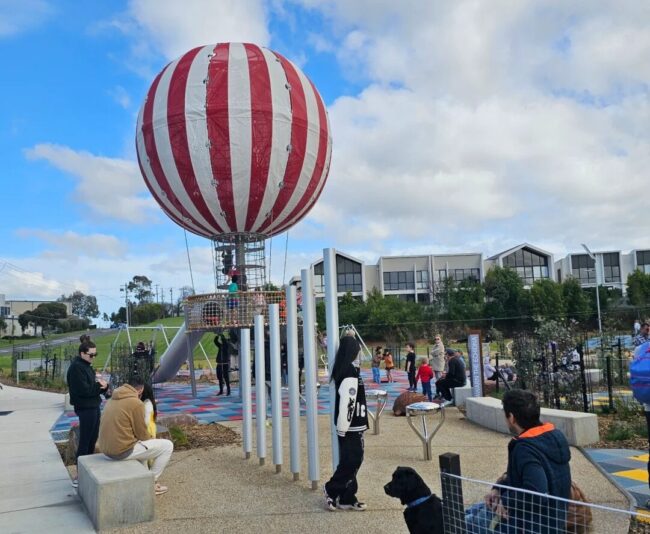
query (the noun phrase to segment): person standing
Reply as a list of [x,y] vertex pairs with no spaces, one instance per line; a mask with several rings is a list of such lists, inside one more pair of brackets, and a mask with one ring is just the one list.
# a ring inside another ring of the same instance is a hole
[[458,352],[453,349],[449,348],[445,350],[449,358],[447,364],[448,370],[445,376],[436,382],[436,388],[439,396],[445,399],[444,405],[446,406],[452,403],[452,398],[451,389],[464,386],[466,383],[466,370],[465,363],[459,351]]
[[217,348],[216,362],[217,370],[217,377],[219,384],[219,393],[216,395],[223,395],[223,387],[225,382],[227,390],[227,396],[230,396],[231,392],[230,385],[229,369],[230,361],[230,343],[224,334],[219,334],[214,337],[214,342]]
[[378,384],[381,383],[380,374],[380,366],[382,359],[382,347],[376,347],[373,357],[372,356],[371,366],[373,378],[373,382]]
[[[67,383],[69,388],[70,402],[74,407],[75,414],[79,417],[79,440],[75,460],[82,456],[94,453],[99,431],[101,411],[100,413],[101,399],[100,395],[108,390],[108,383],[101,378],[97,378],[91,364],[93,360],[97,355],[97,349],[95,343],[91,341],[85,341],[79,347],[79,354],[71,363],[67,373]],[[79,485],[76,477],[72,483],[74,488]]]
[[429,360],[429,364],[433,372],[434,376],[433,382],[435,387],[435,382],[442,377],[445,367],[445,348],[440,335],[436,335],[434,339],[434,343]]
[[406,357],[405,370],[407,374],[409,385],[408,391],[416,391],[416,382],[415,377],[416,373],[415,364],[416,357],[414,344],[410,343],[406,344],[407,353]]
[[389,349],[384,349],[383,355],[384,365],[386,373],[388,383],[392,383],[394,381],[392,377],[392,371],[394,367],[393,356]]
[[427,358],[422,358],[416,375],[416,383],[421,380],[422,388],[422,393],[427,396],[430,403],[433,397],[432,396],[431,381],[433,377],[433,371],[428,363]]
[[324,487],[324,491],[327,509],[333,511],[338,509],[362,511],[366,509],[366,505],[358,500],[356,494],[358,490],[357,473],[363,461],[364,451],[363,433],[368,429],[367,409],[364,384],[360,375],[360,347],[358,341],[352,336],[345,335],[341,340],[330,379],[334,384],[336,392],[335,417],[339,448],[339,462],[335,472]]

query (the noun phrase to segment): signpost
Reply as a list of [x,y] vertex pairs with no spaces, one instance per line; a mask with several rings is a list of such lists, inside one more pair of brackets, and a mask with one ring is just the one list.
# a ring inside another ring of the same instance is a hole
[[472,397],[479,397],[483,396],[483,371],[482,358],[481,335],[480,330],[474,330],[469,332],[467,343],[468,345],[468,354],[470,366],[470,372],[472,392]]

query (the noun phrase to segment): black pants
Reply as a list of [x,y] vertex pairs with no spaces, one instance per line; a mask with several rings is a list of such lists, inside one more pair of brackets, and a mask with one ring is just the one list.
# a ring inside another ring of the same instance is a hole
[[452,398],[451,389],[458,387],[462,387],[464,385],[458,381],[451,378],[446,377],[439,379],[436,383],[436,389],[439,394],[443,396],[445,400],[449,401],[453,399]]
[[415,370],[413,366],[411,366],[410,368],[409,366],[409,370],[407,373],[409,384],[409,388],[414,389],[416,388],[417,383],[415,377],[416,375]]
[[[650,413],[649,411],[645,411],[645,415],[646,419],[648,433],[649,447],[649,454],[650,452]],[[647,468],[648,469],[649,479],[649,488],[650,486],[650,460],[649,460]]]
[[223,390],[224,380],[227,388],[227,394],[230,394],[230,385],[229,368],[229,364],[217,364],[217,376],[219,383],[219,392],[223,394]]
[[348,432],[345,437],[338,437],[339,449],[339,462],[336,470],[329,481],[325,484],[325,488],[328,495],[342,504],[354,504],[357,500],[356,494],[358,489],[358,485],[356,475],[363,461],[364,451],[364,440],[362,432]]
[[100,407],[94,408],[75,408],[75,412],[79,419],[79,443],[76,455],[76,460],[80,456],[94,454],[99,431],[100,419]]

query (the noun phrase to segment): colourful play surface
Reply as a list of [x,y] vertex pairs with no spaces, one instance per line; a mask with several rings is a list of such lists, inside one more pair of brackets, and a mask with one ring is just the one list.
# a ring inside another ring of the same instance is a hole
[[[242,419],[242,410],[238,386],[233,386],[230,396],[217,396],[219,389],[217,384],[197,383],[197,398],[192,397],[190,383],[165,383],[154,386],[159,415],[192,414],[203,424]],[[409,386],[405,373],[392,372],[396,382],[378,384],[372,383],[372,373],[368,370],[362,370],[363,379],[367,390],[374,389],[382,389],[388,392],[387,405],[392,406],[393,400]],[[64,412],[59,418],[51,429],[51,434],[55,440],[67,439],[67,435],[70,428],[79,422],[74,412]],[[318,406],[319,414],[329,414],[329,386],[327,382],[321,380],[321,386],[318,395]],[[288,395],[287,390],[283,388],[282,394],[283,406],[283,416],[288,416]],[[252,401],[256,402],[255,386],[252,390]],[[301,401],[301,415],[305,415],[305,405]],[[267,401],[267,409],[270,416],[270,402]],[[382,379],[386,376],[382,369]],[[253,408],[253,417],[256,409]]]
[[650,490],[648,484],[648,473],[647,469],[648,453],[644,451],[638,451],[627,449],[584,449],[585,453],[605,471],[616,483],[627,491],[636,499],[638,507],[645,510],[645,504],[650,498]]

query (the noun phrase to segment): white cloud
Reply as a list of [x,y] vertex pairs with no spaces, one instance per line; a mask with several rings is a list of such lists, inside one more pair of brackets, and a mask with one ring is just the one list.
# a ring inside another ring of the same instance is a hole
[[121,257],[127,252],[127,245],[114,236],[102,234],[94,234],[82,235],[71,231],[57,232],[49,230],[33,229],[20,229],[15,232],[19,237],[34,238],[43,241],[54,248],[41,253],[50,258],[72,256],[80,254],[93,258],[102,257]]
[[108,93],[119,106],[127,110],[131,105],[131,98],[125,88],[119,85],[115,86],[115,87],[108,91]]
[[99,156],[83,151],[76,151],[68,147],[52,144],[39,144],[25,151],[27,159],[38,160],[43,159],[56,168],[73,176],[78,180],[74,195],[78,201],[90,207],[96,214],[133,223],[142,223],[156,219],[159,209],[153,198],[148,194],[137,164],[133,161]]
[[53,10],[49,3],[43,0],[3,0],[0,4],[0,38],[4,37],[8,37],[34,29],[44,22],[53,12]]

